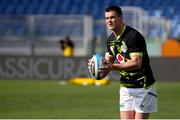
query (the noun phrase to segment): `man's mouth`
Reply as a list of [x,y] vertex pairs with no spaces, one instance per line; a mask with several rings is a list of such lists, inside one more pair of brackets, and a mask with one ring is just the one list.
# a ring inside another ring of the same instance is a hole
[[112,25],[114,24],[109,24],[110,27],[114,26]]

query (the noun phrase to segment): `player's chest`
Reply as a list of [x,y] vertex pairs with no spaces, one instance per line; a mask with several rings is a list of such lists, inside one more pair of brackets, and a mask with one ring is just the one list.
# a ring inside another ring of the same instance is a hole
[[127,41],[126,41],[122,39],[118,40],[111,41],[109,46],[112,53],[115,57],[116,57],[117,61],[121,63],[125,61],[125,58],[129,58],[129,54]]

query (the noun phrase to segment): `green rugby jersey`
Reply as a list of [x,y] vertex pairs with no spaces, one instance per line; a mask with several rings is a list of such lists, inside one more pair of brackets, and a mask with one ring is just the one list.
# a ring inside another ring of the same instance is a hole
[[129,88],[140,88],[144,87],[146,88],[154,83],[155,81],[150,65],[149,57],[147,52],[145,40],[143,36],[136,30],[129,26],[125,25],[124,24],[124,28],[120,36],[116,37],[112,32],[107,41],[107,52],[111,55],[113,55],[120,64],[126,61],[126,59],[130,59],[130,54],[137,54],[142,55],[142,65],[141,69],[137,70],[129,71],[122,70],[124,71],[120,71],[121,77],[120,82],[122,87],[123,86]]

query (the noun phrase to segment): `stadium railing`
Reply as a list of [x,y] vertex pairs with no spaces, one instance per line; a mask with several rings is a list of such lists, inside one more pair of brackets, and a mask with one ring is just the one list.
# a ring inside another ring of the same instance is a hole
[[33,16],[0,16],[0,39],[1,43],[0,48],[0,54],[14,54],[29,55],[33,54],[38,55],[58,55],[62,54],[62,51],[60,51],[59,42],[60,40],[65,38],[65,36],[68,36],[74,41],[75,45],[75,54],[76,56],[80,55],[80,56],[88,54],[89,46],[90,41],[93,39],[93,22],[92,17],[88,16],[68,15],[62,16],[64,15],[35,15]]

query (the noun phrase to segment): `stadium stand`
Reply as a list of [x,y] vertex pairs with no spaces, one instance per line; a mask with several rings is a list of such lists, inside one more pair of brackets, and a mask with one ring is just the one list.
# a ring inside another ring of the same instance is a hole
[[59,0],[1,0],[0,8],[1,12],[1,14],[12,15],[19,15],[38,14],[88,14],[92,15],[95,19],[101,19],[103,18],[102,14],[101,14],[106,6],[110,4],[118,4],[122,6],[137,6],[142,8],[148,11],[151,15],[155,15],[156,14],[155,10],[160,10],[162,15],[168,18],[172,18],[174,16],[179,16],[179,11],[178,7],[180,3],[180,1],[178,0],[173,0],[173,2],[170,0],[164,0],[163,2],[160,0],[153,1],[151,0],[146,0],[146,2],[139,0],[134,1],[130,0],[125,0],[127,1],[121,0],[112,0],[114,1],[108,0]]
[[[148,11],[149,15],[154,16],[158,16],[156,17],[162,16],[168,19],[172,19],[172,29],[173,31],[172,36],[174,37],[178,37],[180,33],[180,22],[179,20],[180,16],[180,12],[179,8],[180,2],[179,0],[168,0],[163,0],[163,2],[160,0],[145,0],[147,1],[137,0],[134,1],[130,0],[100,0],[1,0],[0,3],[0,14],[3,15],[38,15],[43,14],[47,15],[48,14],[55,14],[53,15],[62,14],[66,15],[68,14],[89,15],[93,16],[94,19],[103,19],[104,15],[103,12],[105,7],[110,4],[118,4],[122,6],[135,6],[140,7]],[[103,29],[96,26],[95,27],[95,34]],[[23,28],[19,28],[21,29],[17,31],[17,34],[23,34]],[[0,34],[3,34],[2,31]],[[17,26],[12,26],[15,27]]]
[[[52,44],[53,49],[55,43],[50,43],[46,41],[43,43],[39,42],[41,39],[41,37],[51,37],[56,36],[56,43],[59,38],[59,36],[65,36],[67,35],[76,36],[77,41],[79,38],[79,36],[83,36],[83,27],[78,24],[79,23],[72,25],[71,23],[70,26],[57,23],[57,21],[47,18],[41,16],[42,14],[43,16],[50,15],[50,16],[57,15],[84,15],[91,16],[95,22],[93,28],[93,38],[104,39],[99,37],[100,36],[104,37],[107,32],[106,28],[102,22],[104,18],[104,9],[109,5],[115,4],[122,6],[132,6],[139,7],[146,11],[150,17],[152,16],[156,18],[162,18],[166,20],[171,20],[170,27],[170,35],[166,30],[166,34],[163,40],[165,40],[167,33],[169,37],[176,38],[180,38],[180,9],[178,8],[180,4],[180,0],[145,0],[147,1],[139,0],[0,0],[0,43],[1,41],[0,48],[0,54],[4,53],[5,47],[10,46],[16,45],[16,47],[24,45],[24,48],[30,48],[34,46],[32,43],[35,41],[41,46],[48,45],[50,46]],[[149,39],[148,48],[155,48],[150,50],[150,55],[154,55],[156,56],[160,55],[161,48],[160,48],[163,41],[157,42],[155,38],[161,34],[163,37],[163,30],[160,30],[162,25],[158,28],[157,24],[150,23],[148,27],[149,31],[146,33],[154,38]],[[8,44],[3,41],[12,41]],[[33,19],[28,16],[36,16]],[[17,38],[15,42],[11,40]],[[72,27],[77,29],[68,29]],[[23,53],[26,51],[20,49]],[[153,42],[155,43],[151,43],[152,39],[154,39]],[[57,54],[60,51],[56,50]],[[35,36],[33,39],[30,37]],[[39,15],[43,18],[39,18]],[[27,45],[31,43],[31,46]],[[59,46],[55,45],[57,48]],[[155,21],[159,20],[154,19]],[[54,51],[51,53],[55,53]],[[33,33],[30,32],[33,31]],[[78,45],[81,46],[81,44]]]
[[[177,37],[180,33],[180,22],[179,20],[180,16],[180,12],[179,8],[180,2],[179,0],[168,0],[164,0],[162,3],[162,0],[148,0],[144,1],[140,0],[125,0],[127,1],[121,0],[71,0],[1,0],[0,3],[0,14],[3,15],[23,15],[52,14],[66,14],[79,14],[84,15],[84,14],[93,16],[94,19],[103,19],[103,11],[106,6],[110,4],[118,4],[122,6],[135,6],[140,7],[148,11],[149,15],[154,16],[162,16],[168,19],[171,19],[173,23],[172,24],[172,30],[174,30],[172,36]],[[22,27],[20,24],[19,28],[17,27],[17,34],[24,34],[20,31],[24,32]],[[95,27],[95,31],[99,31],[99,27]]]

